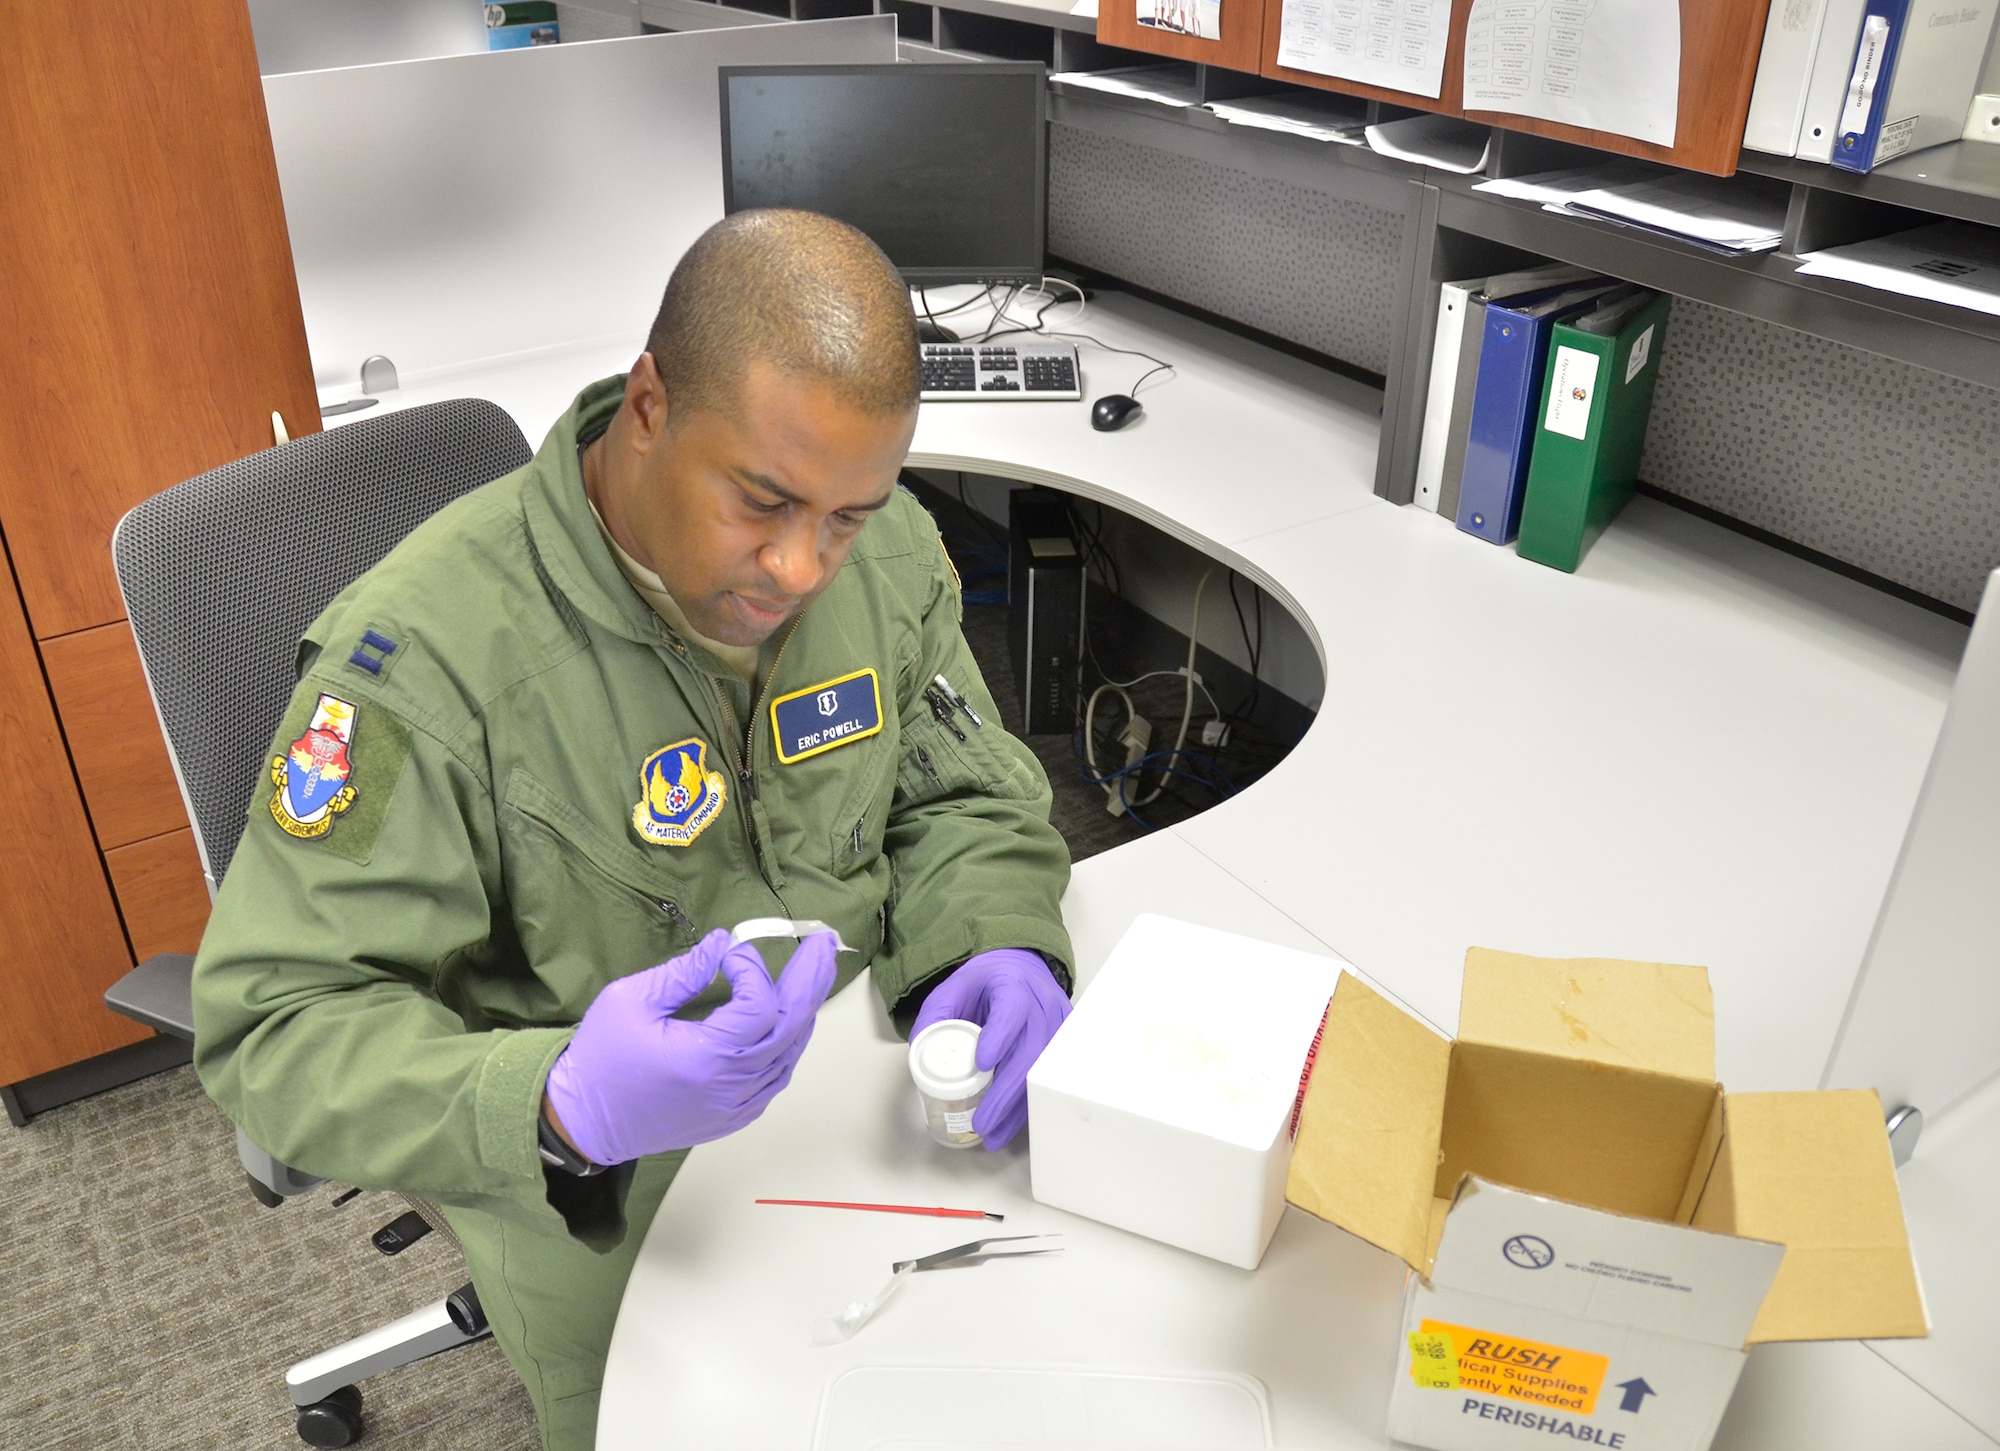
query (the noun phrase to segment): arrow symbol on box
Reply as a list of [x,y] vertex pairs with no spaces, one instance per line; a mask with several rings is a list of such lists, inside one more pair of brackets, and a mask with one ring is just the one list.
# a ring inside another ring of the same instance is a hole
[[1639,1412],[1645,1396],[1657,1394],[1641,1376],[1618,1384],[1617,1388],[1625,1393],[1619,1409],[1628,1412]]

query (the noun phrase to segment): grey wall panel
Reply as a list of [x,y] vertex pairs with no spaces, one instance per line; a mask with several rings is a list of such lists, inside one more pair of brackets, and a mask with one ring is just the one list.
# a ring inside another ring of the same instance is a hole
[[2000,393],[1681,298],[1673,308],[1640,477],[1676,494],[1963,609],[1976,607],[1987,573],[2000,563]]
[[1401,215],[1056,124],[1050,128],[1050,248],[1056,254],[1375,371],[1388,369],[1403,221]]

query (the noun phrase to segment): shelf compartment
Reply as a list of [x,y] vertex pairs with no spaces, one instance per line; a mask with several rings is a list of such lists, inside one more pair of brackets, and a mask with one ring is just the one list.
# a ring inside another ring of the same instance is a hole
[[1724,257],[1656,233],[1543,211],[1538,205],[1473,192],[1468,182],[1439,181],[1437,225],[1513,246],[1540,256],[1582,265],[1653,288],[1988,387],[2000,373],[2000,318],[1825,278],[1798,275],[1796,257],[1778,251],[1747,257]]
[[937,11],[936,42],[941,49],[1000,60],[1054,62],[1053,29],[1046,25],[1013,20],[973,11],[939,7]]
[[877,12],[894,16],[897,22],[899,42],[932,43],[935,35],[934,10],[930,4],[912,3],[912,0],[880,0]]
[[1360,148],[1230,124],[1200,107],[1179,108],[1058,83],[1051,87],[1050,121],[1255,175],[1383,210],[1402,213],[1410,208],[1412,186],[1422,175],[1420,168]]
[[1985,225],[2000,225],[2000,144],[1961,140],[1903,156],[1866,174],[1855,174],[1824,164],[1746,150],[1740,154],[1739,169],[1789,181],[1796,185]]

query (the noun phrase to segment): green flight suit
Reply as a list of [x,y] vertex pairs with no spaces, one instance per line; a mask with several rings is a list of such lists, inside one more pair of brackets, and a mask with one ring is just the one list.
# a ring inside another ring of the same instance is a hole
[[[617,1302],[642,1237],[684,1153],[663,1155],[586,1180],[544,1170],[536,1145],[544,1079],[603,985],[685,951],[709,930],[760,915],[826,919],[855,949],[839,962],[842,987],[868,964],[887,1004],[981,950],[1007,946],[1038,949],[1062,972],[1072,951],[1059,916],[1069,857],[1048,821],[1049,785],[1032,755],[1004,731],[961,633],[958,585],[929,516],[904,490],[867,522],[833,584],[763,648],[756,703],[738,674],[668,630],[618,571],[589,508],[577,455],[619,408],[623,379],[586,388],[529,465],[443,509],[328,607],[300,644],[300,684],[274,740],[195,968],[196,1064],[207,1091],[260,1146],[300,1169],[353,1184],[401,1190],[445,1205],[500,1343],[529,1386],[549,1447],[588,1447]],[[847,735],[780,761],[776,703],[798,691],[808,705],[836,686]],[[940,672],[973,702],[986,724],[942,727],[922,694]],[[866,676],[875,671],[877,731],[866,732]]]

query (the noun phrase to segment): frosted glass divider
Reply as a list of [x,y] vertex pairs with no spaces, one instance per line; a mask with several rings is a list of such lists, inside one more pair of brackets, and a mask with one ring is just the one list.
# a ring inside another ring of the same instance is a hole
[[316,384],[323,390],[355,389],[362,359],[381,353],[393,360],[405,387],[477,362],[644,335],[672,266],[698,233],[722,215],[717,67],[738,64],[894,62],[895,19],[868,16],[443,57],[264,78],[265,92]]

